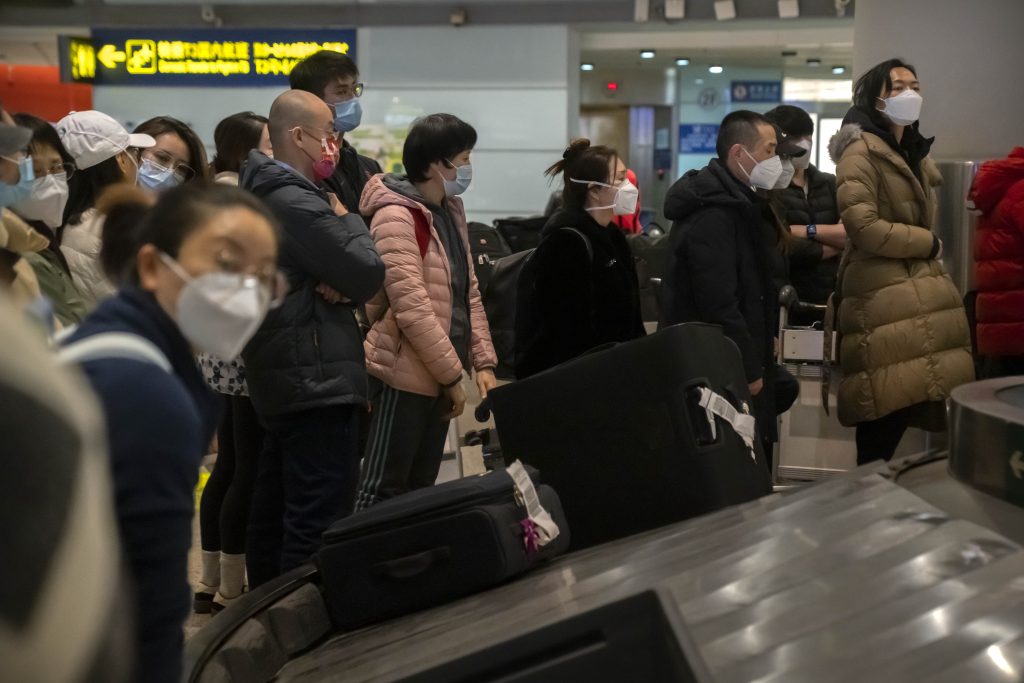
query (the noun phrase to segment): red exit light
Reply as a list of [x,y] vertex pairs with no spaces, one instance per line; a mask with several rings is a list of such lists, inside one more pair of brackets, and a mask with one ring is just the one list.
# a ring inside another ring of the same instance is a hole
[[618,87],[617,82],[608,82],[606,86],[608,92],[617,92]]

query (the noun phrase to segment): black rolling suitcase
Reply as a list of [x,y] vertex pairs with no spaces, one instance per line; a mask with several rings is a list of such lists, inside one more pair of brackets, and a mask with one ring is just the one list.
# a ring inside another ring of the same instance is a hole
[[[520,381],[494,389],[488,394],[506,461],[519,459],[542,470],[545,482],[557,489],[573,533],[573,549],[582,548],[752,500],[771,492],[771,485],[758,438],[753,438],[753,418],[741,411],[751,402],[739,351],[717,326],[698,324],[672,326],[647,337],[596,351]],[[746,441],[721,415],[731,417],[747,435]],[[700,404],[702,400],[720,414],[711,413]]]
[[483,223],[475,222],[468,222],[468,239],[480,293],[485,293],[495,261],[511,254],[511,250],[496,228]]
[[514,253],[536,248],[541,240],[541,233],[548,220],[547,216],[535,216],[531,217],[513,217],[494,220],[494,226]]
[[563,553],[570,543],[569,529],[557,493],[549,486],[517,486],[513,481],[518,472],[520,482],[536,479],[536,473],[513,464],[508,469],[465,478],[404,494],[338,521],[325,532],[317,560],[322,576],[325,597],[334,628],[346,630],[442,603],[487,588],[519,574],[538,563]]

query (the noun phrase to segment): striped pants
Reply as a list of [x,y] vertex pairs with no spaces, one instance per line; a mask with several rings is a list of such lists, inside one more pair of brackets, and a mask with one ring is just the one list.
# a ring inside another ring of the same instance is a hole
[[415,489],[434,485],[438,474],[449,424],[443,417],[450,408],[450,404],[444,396],[430,397],[398,390],[371,378],[372,411],[367,447],[363,461],[360,487],[356,500],[356,511],[366,508],[380,501]]

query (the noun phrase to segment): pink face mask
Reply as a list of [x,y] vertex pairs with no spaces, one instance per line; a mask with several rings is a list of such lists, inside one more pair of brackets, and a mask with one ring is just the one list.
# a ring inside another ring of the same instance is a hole
[[334,172],[336,168],[336,164],[335,149],[333,145],[328,143],[328,140],[325,138],[321,140],[321,149],[322,155],[320,159],[314,162],[313,167],[313,173],[318,180],[323,180],[330,177]]

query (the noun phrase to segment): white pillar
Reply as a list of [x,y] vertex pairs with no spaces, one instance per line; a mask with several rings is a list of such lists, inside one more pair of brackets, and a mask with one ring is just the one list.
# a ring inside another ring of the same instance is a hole
[[900,57],[916,67],[925,100],[921,121],[921,132],[928,136],[937,136],[932,154],[939,159],[982,159],[1003,157],[1015,146],[1024,143],[1024,0],[856,0],[853,63],[855,78],[878,63],[892,57]]

